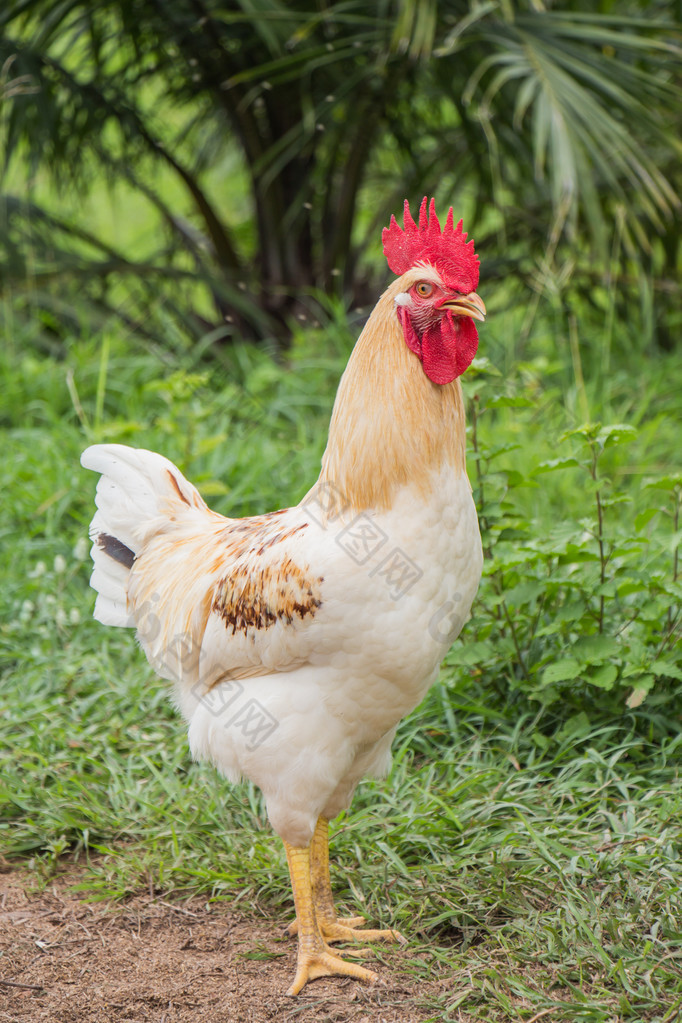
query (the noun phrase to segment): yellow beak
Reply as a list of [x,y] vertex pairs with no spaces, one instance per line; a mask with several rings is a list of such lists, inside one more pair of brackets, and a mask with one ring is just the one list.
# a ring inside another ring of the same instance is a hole
[[467,295],[443,302],[439,308],[452,310],[456,315],[467,316],[480,321],[485,321],[486,309],[482,299],[478,296],[476,292],[472,292]]

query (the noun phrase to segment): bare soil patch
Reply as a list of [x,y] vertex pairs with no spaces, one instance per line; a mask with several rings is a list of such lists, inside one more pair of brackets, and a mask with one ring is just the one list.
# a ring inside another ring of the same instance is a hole
[[0,874],[0,1023],[46,1022],[65,1023],[256,1023],[263,1021],[350,1021],[364,1023],[421,1023],[431,1015],[424,1006],[424,996],[436,994],[443,980],[425,986],[406,970],[408,956],[414,963],[415,953],[392,948],[381,954],[391,966],[378,963],[370,952],[368,963],[379,975],[379,982],[370,988],[342,978],[321,979],[308,986],[296,1000],[284,996],[295,970],[296,941],[282,935],[285,920],[248,919],[225,902],[207,903],[205,899],[180,900],[141,894],[121,904],[89,903],[71,889],[83,874],[71,868],[41,891],[35,892],[35,878],[21,870]]

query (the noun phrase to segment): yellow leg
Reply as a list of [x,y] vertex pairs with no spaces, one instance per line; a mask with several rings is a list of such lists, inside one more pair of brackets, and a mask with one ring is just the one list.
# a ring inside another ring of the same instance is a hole
[[297,970],[294,980],[286,994],[290,996],[297,995],[308,981],[324,976],[342,975],[369,982],[376,980],[376,975],[355,963],[345,961],[330,950],[320,933],[314,908],[310,862],[310,847],[298,848],[284,842],[289,868],[298,923],[298,947]]
[[[321,934],[327,942],[350,941],[367,941],[384,940],[404,943],[405,939],[397,930],[358,930],[366,922],[364,917],[341,918],[337,917],[334,905],[330,879],[329,862],[328,820],[321,816],[318,820],[311,844],[311,879],[315,913]],[[298,918],[288,927],[288,934],[295,935],[298,931]]]

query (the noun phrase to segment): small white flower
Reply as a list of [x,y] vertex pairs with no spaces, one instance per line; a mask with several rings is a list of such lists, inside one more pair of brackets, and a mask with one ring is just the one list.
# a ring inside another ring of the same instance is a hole
[[55,573],[61,574],[66,571],[67,566],[66,559],[61,555],[59,554],[55,556],[53,566]]
[[47,569],[46,565],[44,561],[40,560],[35,565],[32,571],[28,575],[29,578],[38,578],[45,574]]
[[65,626],[67,622],[67,616],[65,611],[62,607],[58,607],[55,613],[55,622],[57,626],[61,628]]
[[69,622],[75,625],[80,623],[81,619],[80,613],[77,608],[74,607],[69,610]]
[[81,536],[77,542],[73,549],[73,555],[76,561],[81,562],[86,559],[88,552],[88,540],[85,536]]

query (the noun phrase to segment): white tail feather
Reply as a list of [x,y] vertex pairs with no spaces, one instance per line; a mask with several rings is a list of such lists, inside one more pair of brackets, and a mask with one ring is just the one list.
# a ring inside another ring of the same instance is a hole
[[95,499],[98,510],[92,520],[89,533],[93,541],[91,555],[95,566],[90,581],[98,595],[93,616],[104,625],[133,626],[134,622],[127,610],[127,590],[130,568],[149,537],[169,524],[169,511],[179,514],[206,507],[198,492],[182,475],[174,464],[159,454],[143,449],[135,449],[122,445],[93,445],[82,452],[81,463],[84,467],[100,473]]

